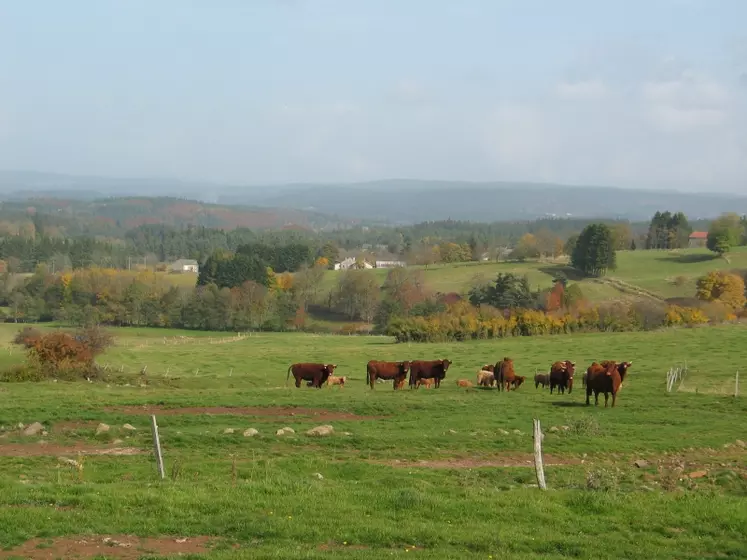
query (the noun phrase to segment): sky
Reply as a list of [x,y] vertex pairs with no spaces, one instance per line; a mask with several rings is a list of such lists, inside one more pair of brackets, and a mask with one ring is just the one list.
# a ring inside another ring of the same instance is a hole
[[64,0],[0,0],[0,169],[130,177],[165,177],[246,185],[294,182],[344,182],[392,178],[486,181],[533,181],[627,187],[747,193],[747,0],[275,0]]

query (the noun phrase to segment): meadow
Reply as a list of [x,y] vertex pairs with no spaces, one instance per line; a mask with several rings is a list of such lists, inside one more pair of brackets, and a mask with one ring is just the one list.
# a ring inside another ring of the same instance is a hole
[[[115,329],[117,344],[98,359],[111,373],[108,382],[4,383],[0,391],[0,558],[71,558],[76,551],[100,558],[159,558],[182,551],[190,558],[654,558],[744,557],[747,553],[747,449],[747,401],[734,395],[735,372],[745,363],[747,326],[733,325],[642,333],[590,334],[433,344],[396,344],[386,337],[262,333],[249,336],[142,329]],[[593,359],[633,360],[633,365],[614,409],[584,405],[585,395],[578,378],[571,394],[553,395],[529,382],[509,393],[479,388],[457,389],[456,379],[474,380],[479,366],[511,355],[520,374],[530,377],[557,359],[573,359],[583,370]],[[454,361],[441,388],[393,391],[390,384],[365,385],[365,363],[370,359],[431,359],[445,356]],[[331,361],[348,380],[346,387],[296,388],[286,380],[288,366],[295,361]],[[541,420],[548,491],[538,490],[532,463],[532,418]],[[157,415],[166,468],[166,480],[158,479],[151,444],[149,413]],[[689,373],[672,394],[665,391],[667,369],[686,362]],[[8,367],[24,359],[19,349],[0,351],[0,367]],[[46,435],[24,436],[16,425],[42,422]],[[335,433],[322,437],[307,436],[306,429],[332,424]],[[0,343],[7,343],[17,330],[14,325],[1,325]],[[293,428],[293,435],[275,435],[283,427]],[[112,429],[96,436],[101,421]],[[251,438],[243,435],[250,427],[260,432]]]

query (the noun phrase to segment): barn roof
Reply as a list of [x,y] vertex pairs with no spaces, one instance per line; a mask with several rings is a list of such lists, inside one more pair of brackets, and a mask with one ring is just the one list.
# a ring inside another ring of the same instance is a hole
[[699,231],[695,231],[690,234],[689,238],[692,239],[707,239],[708,233],[709,232]]

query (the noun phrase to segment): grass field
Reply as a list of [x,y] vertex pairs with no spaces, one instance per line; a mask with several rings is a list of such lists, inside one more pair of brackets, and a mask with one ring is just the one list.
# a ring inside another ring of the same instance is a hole
[[[713,270],[747,269],[747,248],[738,247],[728,255],[728,261],[704,249],[690,249],[671,251],[617,251],[618,270],[608,272],[608,278],[620,280],[630,285],[650,292],[663,299],[675,297],[693,297],[695,292],[695,282],[701,276]],[[546,288],[551,286],[554,276],[559,272],[563,272],[573,279],[573,271],[565,264],[559,264],[528,261],[524,262],[491,262],[446,264],[412,268],[423,270],[425,282],[432,290],[440,292],[465,292],[476,282],[487,282],[495,278],[496,274],[511,272],[528,276],[532,288]],[[586,279],[579,282],[584,292],[593,302],[630,297],[609,284]],[[331,289],[340,275],[340,271],[328,271],[324,279],[323,292]],[[388,270],[376,268],[375,272],[383,285]],[[676,279],[682,277],[683,283],[675,283]]]
[[[98,360],[126,378],[114,383],[0,384],[0,559],[22,551],[31,558],[69,557],[87,543],[98,543],[98,558],[138,558],[137,550],[116,545],[134,536],[158,539],[145,544],[151,559],[167,552],[190,552],[189,558],[657,558],[744,557],[747,553],[747,451],[736,440],[747,441],[747,400],[733,397],[735,372],[747,361],[747,326],[735,325],[644,333],[592,334],[438,344],[396,345],[387,338],[270,334],[240,338],[217,334],[128,329],[116,330],[118,344]],[[586,407],[581,386],[560,397],[527,383],[515,392],[456,388],[455,379],[474,379],[478,367],[507,355],[514,358],[519,373],[531,376],[557,359],[571,358],[581,365],[606,358],[634,360],[616,408]],[[440,390],[392,391],[391,384],[378,384],[374,392],[364,385],[366,360],[449,357],[454,362]],[[293,361],[333,361],[348,379],[345,389],[285,387],[287,366]],[[531,465],[532,417],[542,420],[548,491],[538,490]],[[166,465],[166,481],[159,481],[152,456],[148,414],[157,414]],[[680,391],[665,393],[665,374],[669,366],[686,362],[690,370]],[[47,436],[23,436],[15,425],[43,422]],[[326,437],[307,436],[305,430],[321,424],[332,424],[336,433]],[[24,359],[18,351],[1,350],[0,368]],[[9,341],[16,329],[6,324],[0,328],[0,343]],[[218,539],[216,549],[203,550],[200,538]],[[111,425],[110,432],[95,436],[99,421]],[[61,457],[83,462],[83,470],[70,467]],[[289,425],[296,433],[278,437],[275,431]],[[243,437],[246,428],[257,428],[259,436]],[[121,428],[126,422],[138,429],[132,433]]]

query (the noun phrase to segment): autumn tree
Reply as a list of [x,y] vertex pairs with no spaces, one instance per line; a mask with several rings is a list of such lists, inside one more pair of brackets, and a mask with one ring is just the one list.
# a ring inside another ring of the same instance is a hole
[[581,233],[571,256],[571,265],[589,276],[603,276],[607,271],[616,269],[616,255],[612,231],[606,224],[598,223],[587,226]]
[[711,223],[708,233],[706,246],[709,250],[722,255],[730,251],[731,247],[739,245],[742,235],[742,225],[739,216],[734,213],[725,213]]
[[612,228],[612,232],[615,250],[628,250],[631,246],[631,242],[633,239],[633,235],[629,224],[624,222],[615,224]]
[[530,233],[525,233],[518,241],[514,249],[511,253],[511,257],[515,259],[522,260],[530,258],[536,258],[540,256],[540,250],[536,236]]
[[375,273],[371,270],[350,269],[342,272],[339,278],[335,298],[337,307],[351,319],[361,319],[365,321],[371,321],[374,317],[379,298],[380,288]]
[[746,300],[745,297],[745,284],[742,278],[735,274],[718,271],[713,271],[697,280],[697,286],[696,297],[701,300],[710,302],[715,301],[723,303],[735,310],[740,310],[744,308]]
[[297,297],[297,299],[304,310],[308,310],[308,304],[316,300],[321,283],[324,277],[326,267],[321,264],[316,264],[312,267],[304,267],[296,273],[294,277],[293,290]]

